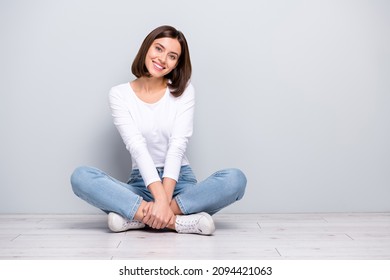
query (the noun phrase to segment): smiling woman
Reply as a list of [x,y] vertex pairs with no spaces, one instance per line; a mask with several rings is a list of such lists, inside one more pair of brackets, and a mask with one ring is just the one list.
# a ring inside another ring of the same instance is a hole
[[74,193],[82,199],[108,213],[108,226],[114,233],[148,226],[155,229],[169,228],[180,233],[192,233],[206,235],[213,234],[215,227],[211,215],[243,197],[246,185],[246,176],[238,169],[227,169],[216,172],[204,181],[198,183],[193,173],[185,153],[189,139],[192,135],[195,98],[195,92],[190,80],[192,69],[187,41],[181,32],[170,26],[161,26],[152,31],[144,40],[132,65],[132,72],[137,78],[132,81],[113,87],[109,95],[114,122],[131,156],[133,169],[127,183],[123,183],[92,167],[79,167],[72,174],[71,181]]
[[[154,59],[157,63],[159,58],[166,59],[166,55],[175,56],[174,66],[172,67],[170,61],[164,61],[169,63],[172,68],[169,71],[164,71],[165,74],[165,78],[169,80],[169,86],[172,94],[177,97],[183,93],[192,74],[192,69],[188,45],[183,33],[170,26],[161,26],[152,31],[144,40],[136,56],[132,65],[132,73],[138,78],[151,76],[150,70],[147,63]],[[156,64],[157,68],[163,66]],[[169,57],[167,58],[171,59],[174,57]]]
[[[165,37],[155,40],[149,48],[146,54],[144,65],[147,70],[147,76],[140,76],[136,81],[131,82],[131,86],[134,90],[137,96],[142,100],[148,103],[156,103],[164,94],[167,83],[166,76],[176,68],[181,51],[181,47],[179,41],[176,39]],[[154,93],[147,85],[152,79],[152,77],[162,81],[161,85],[156,84]]]
[[[177,60],[179,56],[181,51],[181,47],[179,43],[176,39],[166,38],[162,38],[160,39],[156,39],[150,48],[147,54],[145,65],[149,72],[150,76],[158,77],[164,76],[170,72],[175,68],[177,64]],[[158,72],[153,75],[153,70]]]

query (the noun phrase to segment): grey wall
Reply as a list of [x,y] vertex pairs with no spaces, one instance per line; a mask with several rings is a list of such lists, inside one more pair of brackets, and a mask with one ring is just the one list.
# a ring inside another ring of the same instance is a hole
[[244,1],[158,1],[154,0],[144,1],[36,1],[0,1],[0,144],[0,213],[92,213],[99,212],[74,196],[68,179],[74,167],[85,164],[97,166],[123,181],[128,177],[130,158],[111,120],[107,98],[110,87],[133,79],[129,67],[145,35],[155,27],[164,24],[174,25],[185,33],[189,42],[194,67],[193,82],[197,90],[197,100],[195,133],[189,146],[189,157],[200,180],[220,168],[237,166],[246,172],[248,179],[247,193],[243,200],[223,211],[228,212],[287,212],[390,211],[390,5],[388,1]]

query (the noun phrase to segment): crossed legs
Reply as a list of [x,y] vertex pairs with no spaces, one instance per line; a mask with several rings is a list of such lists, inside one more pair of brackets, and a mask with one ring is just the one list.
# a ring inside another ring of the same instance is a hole
[[[192,179],[183,182],[178,182],[176,189],[177,193],[170,203],[170,207],[174,215],[166,227],[178,231],[192,233],[188,228],[193,226],[198,223],[201,218],[205,227],[212,222],[212,228],[214,228],[211,216],[228,205],[242,198],[244,194],[246,183],[246,177],[239,169],[226,169],[215,173],[205,180],[199,183]],[[107,213],[114,213],[123,218],[124,224],[135,220],[139,224],[143,219],[148,208],[153,203],[153,199],[148,191],[142,184],[142,180],[138,181],[141,185],[126,184],[111,177],[98,169],[91,167],[79,167],[73,173],[71,177],[71,182],[74,193],[82,199]],[[188,177],[189,167],[182,167],[186,172]],[[208,232],[211,231],[210,227],[204,229]]]

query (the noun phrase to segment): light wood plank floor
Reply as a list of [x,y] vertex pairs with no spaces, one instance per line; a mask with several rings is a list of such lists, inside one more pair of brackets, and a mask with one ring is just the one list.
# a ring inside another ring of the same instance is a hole
[[214,216],[217,230],[212,236],[178,234],[170,231],[136,230],[123,233],[110,233],[107,228],[106,215],[0,215],[0,259],[91,259],[95,260],[114,259],[137,259],[141,260],[156,259],[263,259],[272,260],[295,259],[305,260],[309,259],[364,260],[374,259],[390,260],[390,213],[371,213],[359,214],[341,213],[335,214],[325,213],[323,214],[218,214]]

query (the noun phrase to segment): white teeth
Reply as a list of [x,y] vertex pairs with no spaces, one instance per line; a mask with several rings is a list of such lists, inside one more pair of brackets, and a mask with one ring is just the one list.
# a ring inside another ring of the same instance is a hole
[[161,70],[162,70],[164,69],[165,68],[161,66],[155,63],[154,62],[154,66]]

